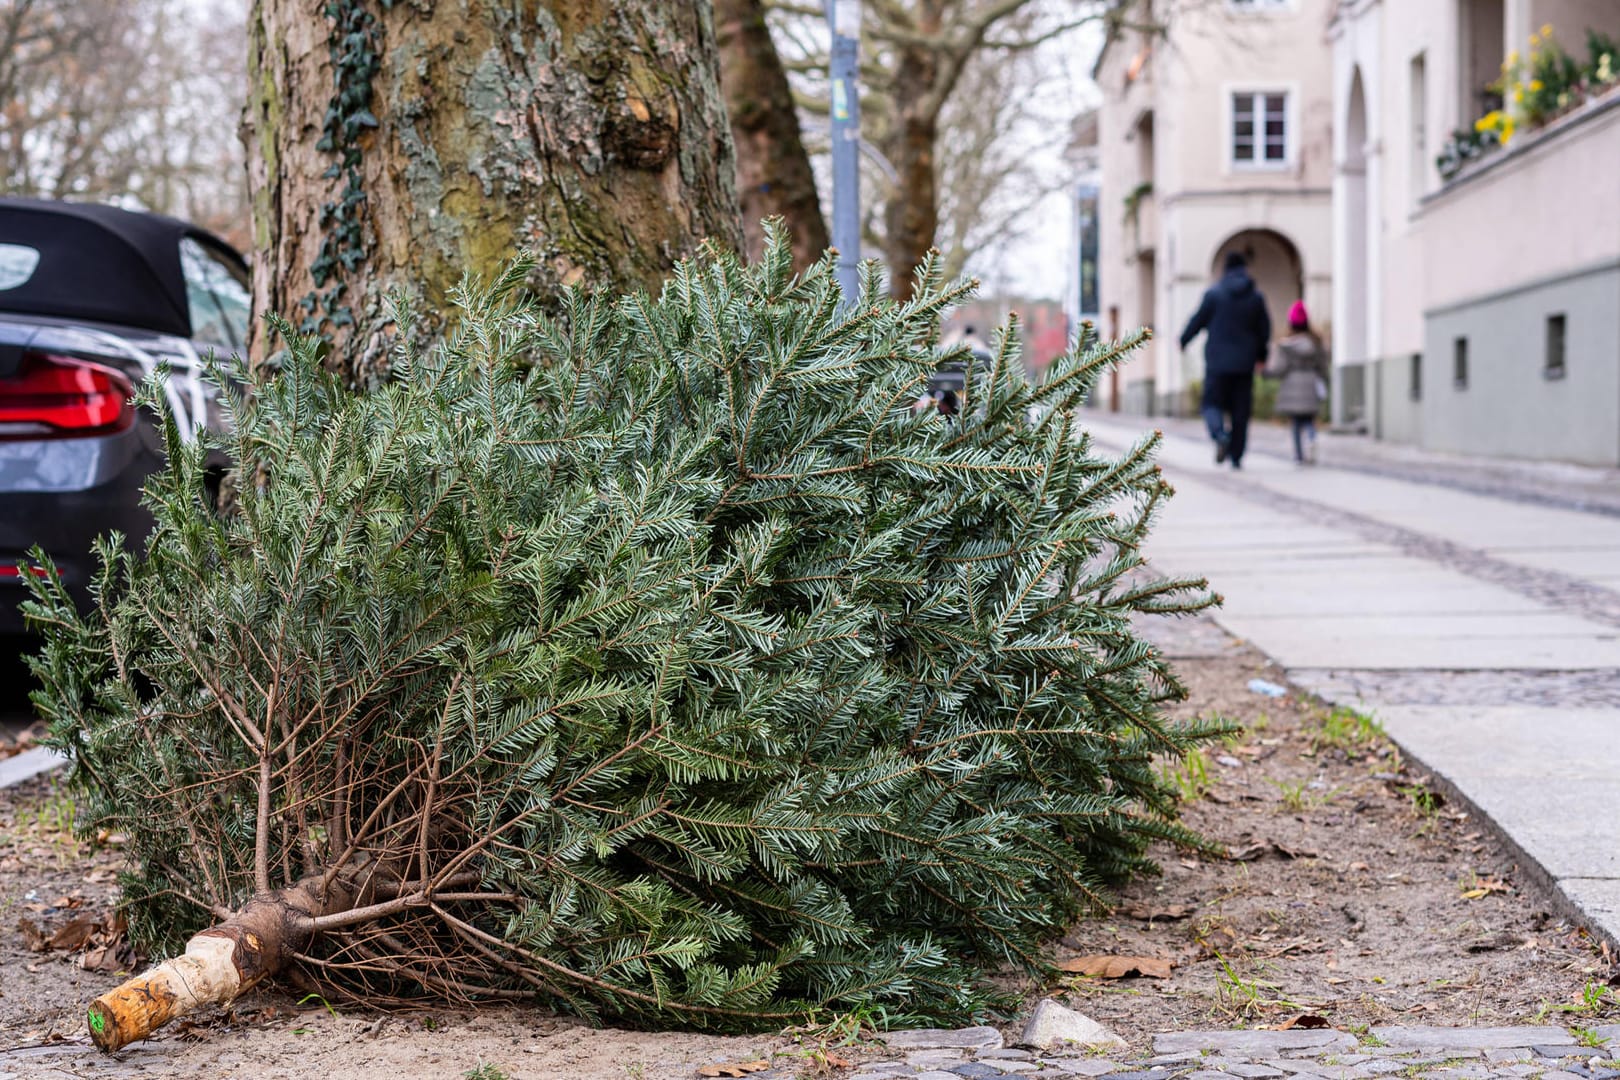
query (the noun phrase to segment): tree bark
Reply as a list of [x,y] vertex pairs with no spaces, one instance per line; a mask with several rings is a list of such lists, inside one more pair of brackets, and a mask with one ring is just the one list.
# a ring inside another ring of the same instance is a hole
[[801,138],[798,116],[787,76],[767,25],[762,0],[714,0],[722,81],[736,150],[738,190],[747,255],[757,260],[765,244],[761,220],[775,215],[785,219],[791,237],[795,263],[803,267],[819,258],[830,243],[810,162]]
[[[935,244],[939,210],[935,148],[938,137],[938,110],[926,100],[933,95],[920,92],[910,100],[897,101],[896,127],[882,148],[899,176],[894,193],[884,207],[885,257],[891,273],[891,295],[898,300],[909,300],[913,292],[913,272]],[[901,48],[894,81],[897,87],[933,88],[938,77],[939,58],[933,50],[921,47]]]
[[165,961],[94,1000],[86,1014],[93,1042],[109,1053],[148,1036],[171,1020],[209,1006],[226,1004],[262,980],[280,971],[313,937],[311,920],[322,915],[347,911],[369,902],[373,878],[352,872],[327,880],[321,875],[310,876],[285,889],[257,895],[227,920],[192,937],[183,954]]
[[[256,256],[256,310],[274,311],[332,341],[332,367],[360,387],[377,381],[387,362],[386,297],[401,288],[429,315],[465,271],[487,275],[522,248],[541,257],[534,287],[543,293],[574,284],[619,291],[657,287],[671,267],[706,237],[733,249],[740,244],[732,146],[718,82],[717,48],[709,0],[411,0],[337,0],[332,20],[325,0],[255,0],[250,27],[250,101],[244,135],[249,145]],[[262,327],[253,355],[268,355]]]

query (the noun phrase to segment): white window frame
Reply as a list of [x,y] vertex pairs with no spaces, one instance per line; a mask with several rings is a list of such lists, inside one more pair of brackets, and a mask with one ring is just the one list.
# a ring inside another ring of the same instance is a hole
[[[1295,167],[1298,151],[1298,112],[1299,84],[1282,84],[1232,84],[1223,88],[1223,137],[1225,161],[1228,173],[1269,172],[1287,171]],[[1256,138],[1259,157],[1252,161],[1239,161],[1235,153],[1235,98],[1239,95],[1253,95],[1258,98],[1281,94],[1284,98],[1284,158],[1280,161],[1264,160],[1264,115],[1257,117]]]

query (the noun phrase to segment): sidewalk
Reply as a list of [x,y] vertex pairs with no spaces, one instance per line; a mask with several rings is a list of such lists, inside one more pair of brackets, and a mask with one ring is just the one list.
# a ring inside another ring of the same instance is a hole
[[[1147,547],[1152,562],[1167,573],[1206,576],[1225,602],[1216,618],[1227,630],[1252,642],[1285,668],[1290,680],[1328,700],[1373,712],[1396,741],[1480,809],[1599,934],[1620,942],[1620,518],[1469,492],[1457,479],[1492,475],[1496,463],[1419,463],[1431,473],[1423,483],[1364,471],[1368,453],[1360,443],[1329,441],[1323,459],[1350,466],[1304,469],[1264,451],[1270,432],[1240,472],[1214,466],[1210,445],[1197,427],[1175,425],[1159,458],[1177,491]],[[1104,447],[1123,448],[1162,421],[1085,413],[1081,423]],[[1570,505],[1600,496],[1609,482],[1600,470],[1589,470]],[[1551,474],[1514,466],[1521,478]]]
[[[1323,430],[1320,440],[1321,462],[1337,468],[1457,489],[1511,500],[1620,516],[1620,469],[1561,463],[1482,458],[1436,452],[1398,443],[1377,441],[1367,436]],[[1251,451],[1286,460],[1293,459],[1290,431],[1282,423],[1258,421],[1251,425],[1249,444]],[[1205,438],[1202,421],[1195,418],[1145,418],[1087,413],[1115,421],[1148,423],[1168,433],[1195,439]]]

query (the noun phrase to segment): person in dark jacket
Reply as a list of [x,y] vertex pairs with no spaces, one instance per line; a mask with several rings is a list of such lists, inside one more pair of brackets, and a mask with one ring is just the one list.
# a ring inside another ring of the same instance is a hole
[[1241,468],[1252,407],[1255,369],[1266,361],[1271,333],[1271,322],[1264,298],[1247,272],[1247,259],[1238,251],[1227,254],[1222,279],[1207,291],[1180,338],[1183,350],[1201,332],[1208,331],[1205,349],[1205,371],[1201,410],[1216,448],[1216,463],[1230,460],[1234,468]]

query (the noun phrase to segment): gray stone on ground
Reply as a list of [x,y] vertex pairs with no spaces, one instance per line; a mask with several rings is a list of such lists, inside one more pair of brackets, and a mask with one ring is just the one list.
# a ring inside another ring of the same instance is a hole
[[964,1061],[964,1051],[959,1049],[929,1049],[911,1051],[906,1054],[905,1060],[908,1064],[924,1068],[944,1069]]
[[987,1049],[979,1052],[978,1059],[984,1060],[1030,1061],[1035,1056],[1028,1051],[1020,1049]]
[[1117,1072],[1123,1067],[1117,1063],[1104,1058],[1070,1058],[1068,1059],[1049,1059],[1046,1063],[1049,1068],[1055,1068],[1073,1075],[1094,1078]]
[[1049,1050],[1066,1046],[1095,1047],[1123,1047],[1127,1045],[1121,1037],[1095,1021],[1046,997],[1038,1003],[1019,1040],[1020,1045]]
[[1424,1026],[1385,1026],[1372,1028],[1371,1034],[1392,1048],[1431,1050],[1509,1048],[1560,1045],[1574,1043],[1573,1037],[1562,1028],[1547,1026],[1452,1028]]
[[914,1029],[882,1033],[878,1037],[891,1048],[906,1050],[941,1049],[964,1049],[975,1050],[1001,1048],[1004,1040],[996,1029],[988,1026],[979,1026],[959,1029]]
[[1217,1065],[1223,1072],[1250,1080],[1270,1080],[1284,1075],[1283,1071],[1274,1067],[1256,1063],[1220,1061],[1210,1063]]
[[914,1080],[960,1080],[957,1074],[936,1070],[932,1070],[917,1074]]
[[1162,1055],[1188,1050],[1206,1050],[1262,1056],[1277,1054],[1284,1051],[1310,1049],[1325,1053],[1337,1050],[1354,1050],[1358,1044],[1354,1036],[1334,1030],[1295,1030],[1282,1031],[1244,1030],[1175,1032],[1155,1035],[1154,1050]]
[[975,1062],[969,1062],[961,1065],[955,1066],[948,1070],[956,1076],[968,1078],[968,1080],[993,1080],[1004,1075],[1003,1071],[986,1064]]

